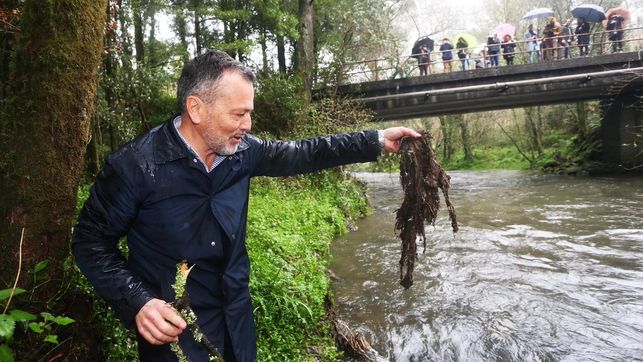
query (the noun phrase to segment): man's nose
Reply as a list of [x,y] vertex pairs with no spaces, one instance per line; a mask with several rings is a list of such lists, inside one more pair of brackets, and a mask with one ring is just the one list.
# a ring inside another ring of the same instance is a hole
[[243,132],[247,132],[251,130],[252,122],[251,116],[249,112],[244,118],[242,122],[241,123],[240,128]]

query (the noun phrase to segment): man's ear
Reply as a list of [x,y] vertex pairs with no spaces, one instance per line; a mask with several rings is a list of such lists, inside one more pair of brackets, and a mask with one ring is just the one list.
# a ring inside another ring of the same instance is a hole
[[198,124],[201,122],[200,115],[201,110],[204,105],[202,100],[198,96],[191,95],[186,98],[186,109],[189,116],[193,124]]

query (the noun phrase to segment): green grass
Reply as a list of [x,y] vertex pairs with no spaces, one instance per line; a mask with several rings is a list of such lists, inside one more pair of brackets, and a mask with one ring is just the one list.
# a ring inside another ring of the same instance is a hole
[[451,162],[447,162],[441,163],[446,170],[477,170],[500,169],[529,169],[529,162],[523,159],[514,147],[496,147],[494,148],[486,148],[476,149],[473,151],[474,157],[474,161],[464,161],[464,156],[462,151],[456,152]]
[[324,301],[329,290],[329,281],[325,273],[330,262],[329,243],[336,236],[347,232],[347,217],[364,214],[368,209],[361,190],[354,181],[335,172],[326,172],[319,175],[284,179],[259,179],[253,181],[248,220],[248,233],[247,244],[252,266],[251,291],[254,303],[258,338],[258,361],[282,361],[335,360],[337,356],[333,341],[329,340],[328,326],[324,322]]

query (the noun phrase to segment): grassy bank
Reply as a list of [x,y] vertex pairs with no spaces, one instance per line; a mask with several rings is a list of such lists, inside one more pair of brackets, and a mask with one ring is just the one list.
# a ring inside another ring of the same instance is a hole
[[[247,245],[252,269],[250,284],[254,303],[258,342],[258,361],[334,361],[338,354],[334,347],[334,341],[329,339],[328,327],[324,321],[324,302],[330,284],[325,271],[330,261],[329,244],[334,237],[347,232],[350,219],[359,217],[367,213],[368,207],[360,183],[342,173],[335,170],[312,175],[287,178],[259,178],[252,181],[249,212]],[[101,348],[106,361],[137,361],[137,355],[133,333],[124,329],[107,306],[98,297],[94,297],[94,313],[105,342]],[[79,206],[88,197],[88,187],[79,190]],[[84,279],[79,276],[84,291],[93,296],[92,290]]]
[[500,169],[529,169],[530,166],[528,161],[521,157],[514,147],[491,147],[487,148],[479,148],[474,150],[474,161],[465,161],[463,151],[456,152],[451,162],[445,162],[441,161],[443,166],[446,170],[477,170]]
[[334,342],[329,340],[328,327],[322,323],[324,316],[324,302],[329,286],[326,270],[330,261],[329,244],[333,237],[348,232],[347,217],[357,217],[366,213],[367,205],[361,189],[355,181],[337,172],[325,172],[317,175],[284,179],[254,179],[250,203],[247,244],[252,264],[251,288],[255,309],[259,350],[258,361],[302,361],[319,359],[332,361],[337,354],[334,348]]

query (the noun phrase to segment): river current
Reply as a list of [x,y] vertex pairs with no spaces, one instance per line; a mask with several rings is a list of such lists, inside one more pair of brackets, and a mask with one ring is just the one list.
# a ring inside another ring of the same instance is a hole
[[340,318],[367,338],[382,361],[643,361],[643,177],[571,177],[539,174],[521,171],[453,171],[451,175],[451,198],[458,216],[460,231],[454,235],[443,203],[435,226],[428,226],[426,253],[419,245],[419,257],[415,265],[413,286],[408,291],[399,285],[399,264],[401,242],[394,233],[395,213],[403,197],[397,174],[358,173],[358,177],[367,182],[374,213],[357,222],[358,230],[335,240],[332,247],[333,261],[330,268],[336,277],[333,283],[335,306]]

